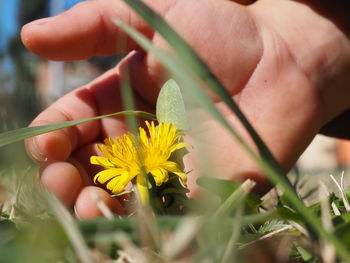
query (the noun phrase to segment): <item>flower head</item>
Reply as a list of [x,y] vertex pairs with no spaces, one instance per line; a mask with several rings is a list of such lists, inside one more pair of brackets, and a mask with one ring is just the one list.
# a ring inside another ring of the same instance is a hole
[[121,193],[128,183],[136,178],[136,184],[143,202],[148,202],[148,186],[147,181],[144,177],[144,173],[151,175],[154,179],[156,186],[160,186],[163,183],[168,182],[170,172],[178,176],[183,184],[186,185],[186,174],[180,170],[178,164],[169,159],[174,152],[187,146],[181,139],[183,135],[172,123],[161,123],[156,127],[154,123],[146,121],[149,137],[144,129],[140,127],[138,136],[128,133],[114,139],[108,137],[104,142],[105,144],[96,146],[104,156],[91,156],[90,163],[102,166],[106,169],[94,175],[94,183],[98,182],[102,184],[106,184],[106,188],[115,194]]

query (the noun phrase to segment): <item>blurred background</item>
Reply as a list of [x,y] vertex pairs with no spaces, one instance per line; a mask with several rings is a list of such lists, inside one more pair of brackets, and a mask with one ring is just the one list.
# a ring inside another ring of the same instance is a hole
[[[71,7],[82,0],[0,0],[0,128],[0,132],[27,126],[34,117],[44,108],[67,92],[85,84],[116,64],[118,57],[96,57],[86,61],[64,62],[54,62],[43,59],[27,51],[20,41],[19,34],[21,27],[32,20],[55,15]],[[350,166],[350,142],[338,140],[323,136],[317,136],[313,142],[298,162],[298,168],[302,171],[314,174],[328,174],[333,171],[338,171]],[[28,165],[30,162],[24,152],[22,143],[18,143],[0,149],[0,167],[15,165]]]

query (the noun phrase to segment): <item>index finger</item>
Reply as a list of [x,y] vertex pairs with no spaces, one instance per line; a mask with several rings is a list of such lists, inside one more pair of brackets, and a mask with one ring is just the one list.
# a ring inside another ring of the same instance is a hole
[[[151,38],[153,34],[153,30],[140,18],[134,13],[121,1],[110,1],[88,1],[80,3],[69,10],[57,16],[38,20],[24,26],[21,33],[21,37],[24,44],[31,51],[41,56],[54,60],[60,60],[64,61],[85,59],[97,55],[109,55],[137,49],[137,44],[129,38],[112,22],[112,18],[116,17],[134,27],[148,37]],[[170,0],[157,1],[153,0],[148,3],[159,11],[166,10],[166,5],[172,1]]]

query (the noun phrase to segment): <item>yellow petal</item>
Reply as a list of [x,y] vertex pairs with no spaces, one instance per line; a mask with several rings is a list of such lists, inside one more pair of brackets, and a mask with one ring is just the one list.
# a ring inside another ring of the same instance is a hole
[[177,143],[171,146],[169,150],[172,152],[173,152],[182,148],[184,148],[188,146],[189,146],[191,145],[183,142],[179,142],[181,143]]
[[167,181],[168,181],[168,173],[165,169],[161,168],[156,168],[158,169],[151,170],[150,173],[152,174],[157,186],[159,186],[163,183]]
[[183,185],[186,186],[187,184],[187,175],[185,173],[181,172],[172,172],[175,174],[180,177],[180,179]]
[[105,157],[109,158],[111,155],[108,150],[108,147],[110,146],[102,145],[96,145],[99,150]]
[[108,190],[112,191],[112,193],[117,194],[123,191],[126,186],[133,178],[133,177],[128,174],[124,174],[117,177],[115,177],[108,182],[106,186]]
[[103,184],[114,177],[116,177],[122,174],[123,170],[124,169],[116,168],[111,168],[104,170],[96,174],[94,178],[94,183],[98,182],[102,184]]
[[91,156],[90,159],[90,163],[93,164],[99,165],[104,167],[106,168],[110,168],[115,166],[108,160],[109,159],[104,157],[98,156]]
[[139,134],[141,143],[145,146],[147,147],[149,145],[149,141],[145,130],[144,129],[140,127],[139,130]]
[[156,132],[155,126],[153,120],[150,124],[147,120],[146,122],[147,128],[148,128],[151,142],[154,142],[157,136],[155,135],[157,135]]

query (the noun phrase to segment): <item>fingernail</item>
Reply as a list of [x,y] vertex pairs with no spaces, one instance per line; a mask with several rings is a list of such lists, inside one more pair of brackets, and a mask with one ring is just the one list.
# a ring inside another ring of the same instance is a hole
[[30,153],[33,159],[39,162],[46,162],[48,159],[40,149],[39,145],[38,147],[37,137],[34,137],[29,143],[29,147]]
[[74,212],[77,219],[80,220],[82,219],[79,215],[78,211],[75,205],[74,205],[73,209],[74,207]]
[[24,26],[24,27],[33,26],[43,25],[52,20],[53,17],[45,17],[47,18],[43,18],[41,19],[35,20],[25,25]]
[[126,56],[118,63],[117,67],[120,73],[127,73],[128,75],[128,71],[133,67],[134,67],[141,64],[145,56],[145,53],[137,51],[133,51],[129,52],[127,56]]
[[146,52],[135,51],[131,51],[133,52],[130,52],[131,59],[134,61],[138,61],[138,62],[143,60],[146,54],[144,53]]

